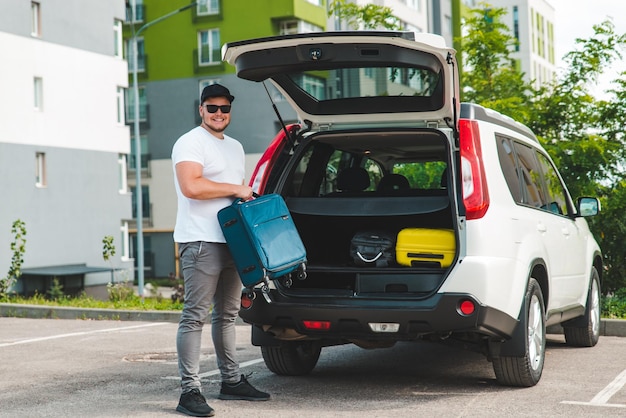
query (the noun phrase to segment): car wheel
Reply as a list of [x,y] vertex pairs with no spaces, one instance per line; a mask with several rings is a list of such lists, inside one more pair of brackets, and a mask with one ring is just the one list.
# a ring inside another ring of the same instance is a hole
[[524,337],[511,343],[523,345],[524,356],[520,357],[499,356],[493,358],[493,366],[497,381],[504,385],[526,387],[534,386],[540,380],[544,366],[546,338],[544,301],[541,289],[537,281],[533,277],[529,281],[525,298],[525,323],[519,323],[525,328]]
[[283,342],[278,346],[262,346],[261,349],[264,360],[269,370],[276,374],[294,376],[307,374],[313,370],[317,363],[321,352],[321,347],[318,343],[307,341],[305,342]]
[[563,324],[564,333],[566,342],[569,346],[586,347],[591,347],[596,345],[599,339],[600,333],[601,312],[600,295],[599,275],[596,269],[592,268],[590,284],[588,292],[586,309],[583,317]]

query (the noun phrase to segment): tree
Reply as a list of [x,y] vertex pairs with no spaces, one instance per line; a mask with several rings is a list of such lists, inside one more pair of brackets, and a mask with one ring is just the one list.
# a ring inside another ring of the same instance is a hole
[[516,69],[514,62],[510,57],[510,50],[516,43],[515,38],[509,34],[508,27],[500,20],[506,12],[503,8],[491,8],[482,3],[478,8],[470,9],[470,16],[464,22],[465,35],[459,40],[462,44],[462,55],[464,66],[462,70],[461,81],[462,88],[461,97],[462,101],[473,102],[500,112],[518,120],[527,120],[529,103],[534,93],[533,89],[530,84],[524,81],[523,74]]
[[393,10],[389,7],[370,4],[362,6],[343,0],[331,0],[329,5],[328,16],[334,16],[346,22],[348,26],[355,30],[364,29],[377,29],[382,28],[390,30],[398,30],[401,28],[399,19],[393,15]]
[[516,41],[508,33],[508,28],[500,22],[505,10],[492,8],[484,3],[470,10],[470,16],[465,22],[464,32],[466,36],[461,39],[465,67],[461,78],[463,101],[472,101],[501,112],[527,125],[532,129],[557,165],[573,197],[589,195],[600,197],[603,212],[589,220],[590,227],[603,251],[605,267],[602,278],[602,289],[605,294],[626,287],[626,246],[624,242],[626,227],[623,214],[626,209],[626,181],[623,180],[626,168],[626,134],[623,128],[626,124],[626,74],[622,74],[610,92],[610,99],[601,100],[594,96],[595,82],[611,63],[622,57],[620,50],[626,42],[626,35],[617,35],[610,20],[594,26],[594,35],[588,39],[577,39],[576,48],[564,57],[566,68],[553,82],[536,90],[523,81],[523,74],[516,70],[508,54]]
[[575,195],[596,193],[600,185],[609,185],[622,176],[626,142],[624,141],[623,124],[626,120],[626,91],[621,83],[621,101],[619,91],[614,91],[618,99],[608,102],[595,98],[592,92],[596,86],[595,82],[611,63],[621,57],[618,47],[626,41],[624,36],[615,34],[613,25],[609,20],[594,26],[594,35],[589,39],[580,39],[576,41],[577,49],[568,53],[564,58],[567,67],[563,75],[542,90],[534,99],[531,118],[525,121],[541,139],[548,151],[562,169],[562,174]]

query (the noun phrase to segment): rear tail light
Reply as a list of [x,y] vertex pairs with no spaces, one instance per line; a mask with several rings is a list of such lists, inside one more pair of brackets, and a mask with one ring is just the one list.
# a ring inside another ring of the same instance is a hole
[[461,315],[466,316],[472,315],[475,311],[476,307],[474,302],[470,300],[466,299],[460,302],[458,306],[458,311]]
[[243,292],[241,298],[241,302],[240,304],[242,309],[249,309],[253,304],[256,295],[255,293],[250,291],[251,292]]
[[309,330],[316,330],[320,331],[329,330],[331,325],[331,321],[321,321],[309,320],[305,320],[303,321],[302,321],[305,328]]
[[[288,141],[288,140],[283,129],[275,137],[259,160],[254,170],[249,183],[249,186],[253,188],[253,191],[259,194],[263,194],[270,174],[274,164]],[[291,136],[300,128],[300,124],[292,124],[286,127]]]
[[466,219],[478,219],[484,216],[489,206],[489,196],[482,158],[478,123],[476,121],[462,119],[459,122],[461,165],[461,175],[463,199],[466,210]]

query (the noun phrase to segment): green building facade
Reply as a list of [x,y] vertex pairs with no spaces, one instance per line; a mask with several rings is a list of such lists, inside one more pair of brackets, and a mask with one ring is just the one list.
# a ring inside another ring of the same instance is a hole
[[[205,85],[217,82],[227,86],[234,96],[232,122],[226,133],[242,142],[247,156],[247,176],[251,173],[258,158],[279,130],[280,126],[269,96],[262,84],[239,80],[235,75],[235,68],[221,61],[221,48],[223,44],[239,40],[299,32],[307,32],[326,29],[328,0],[209,0],[160,20],[162,16],[181,9],[190,4],[189,0],[137,0],[137,14],[134,20],[131,6],[127,11],[127,21],[124,27],[125,53],[129,63],[129,87],[126,97],[126,121],[131,127],[131,154],[128,159],[129,184],[133,193],[133,216],[136,221],[136,164],[141,163],[142,220],[144,255],[144,276],[148,278],[179,277],[176,249],[172,236],[176,212],[176,199],[170,155],[172,147],[177,138],[200,123],[198,113],[199,95]],[[132,21],[138,36],[138,62],[137,69],[140,108],[139,115],[141,158],[136,159],[133,129],[135,117],[132,84]],[[296,117],[275,89],[268,85],[271,96],[286,122],[294,122]],[[137,223],[130,222],[131,256],[135,256]]]

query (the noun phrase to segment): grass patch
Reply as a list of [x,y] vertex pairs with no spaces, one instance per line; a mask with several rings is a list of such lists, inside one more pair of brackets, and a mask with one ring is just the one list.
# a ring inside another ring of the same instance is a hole
[[45,306],[72,307],[78,308],[99,309],[141,310],[142,311],[181,311],[184,305],[180,302],[175,302],[169,299],[158,297],[146,297],[142,300],[139,296],[133,295],[129,295],[123,299],[109,300],[100,300],[84,295],[78,297],[62,296],[53,300],[42,295],[37,295],[30,297],[12,296],[0,301],[9,303]]

